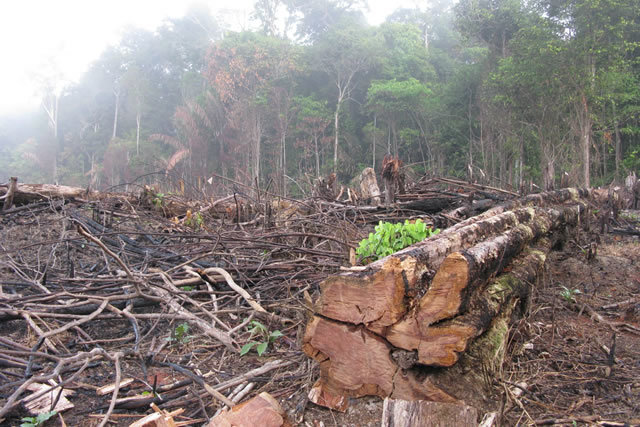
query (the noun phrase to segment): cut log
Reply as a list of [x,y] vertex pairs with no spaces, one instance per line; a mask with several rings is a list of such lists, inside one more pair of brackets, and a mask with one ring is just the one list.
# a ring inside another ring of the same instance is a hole
[[[72,199],[85,199],[92,195],[97,195],[97,192],[89,192],[83,188],[49,184],[18,184],[14,196],[13,203],[17,205],[30,203],[37,201],[55,198]],[[0,194],[8,194],[9,190],[5,190],[0,187]]]
[[309,398],[315,403],[322,404],[342,411],[346,410],[346,401],[340,400],[340,396],[360,397],[366,395],[391,396],[395,398],[411,400],[427,400],[455,402],[456,399],[434,385],[427,379],[419,380],[416,375],[403,373],[391,357],[389,343],[362,327],[351,326],[315,316],[309,323],[303,341],[303,348],[306,354],[318,361],[321,370],[320,381],[315,386]]
[[392,325],[400,319],[406,311],[406,306],[404,302],[405,292],[405,284],[403,280],[403,272],[411,268],[410,262],[403,264],[398,258],[389,258],[386,263],[378,269],[370,269],[360,272],[349,272],[339,276],[330,277],[321,283],[322,294],[316,305],[317,312],[327,317],[355,324],[374,324],[382,326]]
[[231,410],[224,411],[210,421],[207,427],[257,426],[268,427],[291,427],[292,425],[288,420],[285,412],[276,399],[272,397],[269,393],[264,392],[244,403],[237,405]]
[[[507,232],[462,251],[449,255],[439,269],[426,293],[419,301],[416,312],[384,331],[377,324],[371,325],[376,332],[385,335],[393,345],[409,350],[419,349],[419,344],[423,339],[429,326],[435,323],[466,312],[475,294],[482,290],[488,278],[497,274],[532,241],[541,237],[547,233],[562,226],[577,224],[584,209],[580,204],[562,210],[550,209],[536,209],[535,220],[526,225],[521,224]],[[419,363],[432,364],[425,361],[419,351]],[[436,330],[431,332],[437,334],[442,331]],[[433,336],[429,339],[437,339]],[[440,337],[446,339],[452,337]]]
[[[408,350],[416,349],[418,353],[417,363],[433,366],[452,366],[457,362],[460,354],[467,349],[471,340],[476,338],[488,329],[491,323],[501,310],[509,310],[513,308],[514,301],[527,299],[533,284],[537,283],[538,279],[541,275],[547,254],[551,247],[551,241],[545,239],[536,250],[532,250],[515,262],[511,271],[500,276],[492,282],[478,295],[473,300],[473,306],[464,314],[430,327],[418,320],[409,325],[415,325],[416,329],[391,327],[386,337],[393,345]],[[419,312],[416,317],[420,316]]]
[[315,308],[319,314],[337,320],[357,324],[365,324],[371,329],[376,331],[391,325],[404,316],[409,305],[405,301],[423,292],[430,285],[431,279],[448,254],[474,245],[486,239],[522,225],[520,232],[514,234],[514,238],[521,235],[525,229],[531,230],[534,234],[525,239],[525,243],[564,223],[565,217],[570,221],[575,221],[586,209],[585,204],[579,203],[573,206],[559,209],[522,208],[501,213],[481,220],[465,221],[434,236],[385,258],[370,264],[363,271],[346,273],[328,278],[320,286],[322,291]]
[[316,304],[316,310],[319,314],[334,319],[355,324],[365,323],[375,329],[391,325],[405,314],[407,307],[404,301],[405,296],[416,295],[427,285],[446,256],[450,253],[476,243],[487,236],[496,235],[522,222],[530,222],[533,218],[535,210],[529,208],[505,213],[480,221],[471,223],[453,232],[448,229],[439,234],[366,266],[365,270],[358,272],[349,272],[330,277],[321,284],[321,295]]
[[305,352],[319,362],[321,373],[321,378],[327,378],[327,390],[346,391],[349,396],[357,397],[367,395],[389,396],[393,390],[393,380],[397,367],[390,356],[390,346],[381,338],[361,327],[352,326],[315,316],[308,324],[303,341],[303,348]]
[[[437,370],[426,376],[418,364],[446,367],[454,365],[473,341],[491,328],[495,331],[476,346],[475,354],[490,360],[504,347],[506,323],[511,317],[514,309],[525,306],[532,288],[542,275],[546,254],[552,246],[553,240],[542,239],[538,247],[519,257],[511,271],[500,276],[491,282],[481,294],[476,297],[470,310],[465,314],[431,327],[420,328],[418,337],[412,334],[411,339],[386,336],[389,342],[363,327],[356,327],[316,317],[311,322],[304,339],[304,351],[320,362],[321,375],[310,397],[314,403],[342,411],[346,410],[347,401],[345,396],[358,397],[370,394],[410,400],[425,400],[443,402],[455,402],[460,398],[450,386],[452,380],[436,381],[441,374]],[[390,344],[401,346],[410,341],[418,352],[395,349]]]
[[[492,366],[493,360],[499,360],[512,314],[516,308],[524,305],[531,288],[541,275],[547,251],[573,227],[580,224],[588,210],[585,202],[579,200],[571,205],[555,205],[551,207],[521,207],[509,212],[494,208],[495,216],[484,214],[461,223],[433,237],[371,264],[361,271],[353,271],[329,278],[321,284],[321,295],[315,305],[318,314],[309,322],[304,339],[303,351],[320,363],[320,378],[314,389],[312,401],[344,410],[345,396],[375,395],[410,400],[428,400],[444,402],[473,398],[465,390],[482,390],[478,365],[470,369],[477,374],[467,376],[462,389],[451,367],[459,361],[466,350],[474,353],[473,360],[484,360],[480,366]],[[575,190],[561,190],[550,194],[547,199],[572,199],[586,193]],[[524,250],[536,244],[536,249]]]
[[469,405],[423,401],[409,401],[385,398],[384,402],[381,427],[403,427],[426,426],[452,427],[476,425],[478,420],[478,411]]

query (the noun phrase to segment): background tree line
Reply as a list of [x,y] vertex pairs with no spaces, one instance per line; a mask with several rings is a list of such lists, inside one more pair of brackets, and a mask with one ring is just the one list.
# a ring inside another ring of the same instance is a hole
[[552,187],[566,171],[574,185],[599,185],[640,169],[640,4],[635,0],[461,0],[455,5],[437,0],[424,9],[397,9],[381,26],[368,26],[361,10],[367,5],[357,0],[257,0],[253,9],[255,31],[229,32],[223,20],[214,19],[207,7],[193,7],[183,18],[169,20],[154,32],[130,29],[117,45],[105,50],[79,81],[57,92],[53,83],[43,85],[42,110],[37,114],[0,121],[0,180],[16,174],[24,181],[52,182],[99,188],[183,181],[191,189],[215,191],[216,185],[226,179],[284,194],[299,195],[317,177],[333,172],[345,183],[369,165],[379,169],[385,153],[397,156],[418,173],[475,177],[496,185],[516,187],[531,180],[544,189]]

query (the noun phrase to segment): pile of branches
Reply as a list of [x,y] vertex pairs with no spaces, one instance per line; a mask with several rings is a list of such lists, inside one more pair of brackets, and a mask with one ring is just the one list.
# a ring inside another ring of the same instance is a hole
[[[312,383],[312,365],[300,351],[303,329],[312,298],[322,280],[353,263],[356,244],[379,222],[421,218],[432,226],[457,221],[463,216],[445,218],[434,209],[472,207],[470,193],[480,191],[498,201],[512,196],[504,192],[475,188],[463,182],[429,180],[408,185],[409,193],[398,197],[398,203],[379,206],[348,203],[337,198],[318,197],[297,201],[259,192],[249,195],[238,191],[225,197],[193,201],[147,188],[139,195],[94,193],[66,187],[64,192],[56,195],[56,187],[19,186],[0,216],[0,419],[19,419],[28,404],[53,393],[49,409],[57,411],[69,390],[86,395],[90,413],[105,425],[110,419],[146,409],[152,401],[164,409],[189,408],[180,419],[191,422],[206,421],[217,409],[233,405],[249,393],[265,391],[301,402],[295,409],[302,414],[307,400],[305,388]],[[273,343],[267,359],[255,359],[255,352],[240,358],[242,346],[255,338],[250,329],[257,322],[268,331],[280,330],[284,337]],[[173,383],[157,384],[157,370],[168,370],[177,377]],[[133,377],[139,388],[132,390],[127,377]],[[95,394],[105,390],[110,399]],[[149,393],[140,395],[140,386]]]

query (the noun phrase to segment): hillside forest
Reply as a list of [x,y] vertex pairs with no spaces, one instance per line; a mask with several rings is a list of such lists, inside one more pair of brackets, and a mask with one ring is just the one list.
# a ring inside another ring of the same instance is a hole
[[508,188],[534,184],[543,190],[558,186],[563,176],[574,186],[604,185],[640,169],[640,3],[636,0],[460,0],[456,3],[434,0],[424,8],[398,9],[378,26],[368,25],[362,12],[368,5],[361,0],[256,0],[252,14],[253,28],[232,32],[227,23],[204,6],[192,6],[183,18],[167,20],[154,31],[130,28],[89,67],[80,80],[60,90],[55,74],[41,78],[42,105],[36,113],[0,118],[0,182],[19,175],[21,182],[51,182],[120,192],[151,183],[170,190],[180,183],[192,194],[214,194],[221,185],[259,186],[279,195],[300,196],[308,194],[315,178],[336,173],[340,182],[347,183],[368,166],[380,172],[383,156],[393,155],[418,174],[457,176]]

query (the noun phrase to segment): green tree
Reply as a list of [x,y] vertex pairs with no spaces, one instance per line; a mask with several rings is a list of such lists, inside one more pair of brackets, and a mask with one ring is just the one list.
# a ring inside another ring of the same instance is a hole
[[223,41],[214,45],[208,54],[208,67],[206,76],[210,86],[219,96],[225,112],[226,122],[236,135],[236,150],[241,150],[242,140],[250,141],[249,150],[244,150],[248,160],[245,164],[250,165],[247,175],[251,177],[250,182],[259,182],[261,178],[262,147],[269,107],[268,99],[270,91],[276,82],[287,79],[298,68],[296,51],[288,41],[255,33],[243,32],[228,35]]
[[[315,174],[317,178],[321,176],[321,147],[326,138],[326,131],[331,122],[331,114],[325,102],[320,101],[313,96],[299,96],[294,99],[296,114],[296,126],[301,136],[303,148],[304,152],[312,151],[315,162]],[[311,145],[311,150],[308,149]]]
[[332,27],[315,43],[311,52],[314,66],[328,75],[329,79],[337,91],[334,115],[334,138],[333,161],[333,172],[337,172],[338,162],[338,150],[340,138],[340,116],[343,105],[351,96],[360,74],[367,73],[377,60],[376,40],[372,32],[365,27],[358,26],[352,19],[345,19]]
[[[413,78],[403,81],[392,80],[380,81],[374,81],[368,89],[367,102],[367,108],[374,112],[389,124],[391,138],[387,151],[395,156],[399,156],[398,147],[398,122],[407,117],[412,117],[413,113],[425,112],[424,106],[431,93],[430,89],[424,84]],[[414,118],[418,118],[417,114]]]

